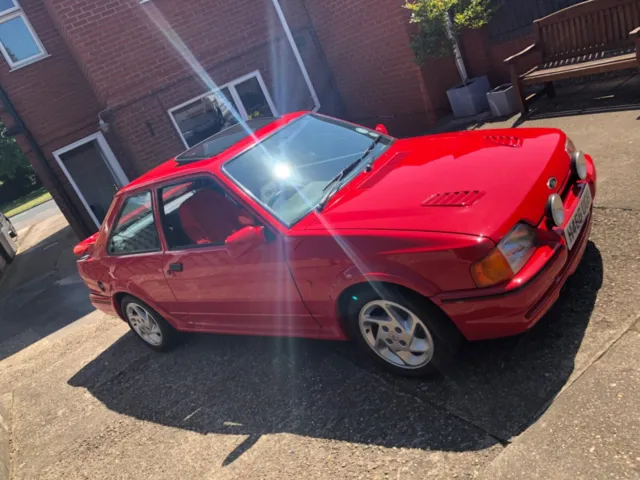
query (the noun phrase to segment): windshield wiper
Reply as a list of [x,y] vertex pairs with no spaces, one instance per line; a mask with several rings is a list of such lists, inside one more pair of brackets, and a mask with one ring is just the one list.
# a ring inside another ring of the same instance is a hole
[[[316,207],[316,211],[321,212],[326,205],[328,201],[341,187],[341,181],[350,173],[363,161],[369,156],[379,142],[383,139],[382,134],[374,139],[368,147],[358,159],[348,165],[333,178],[328,183],[322,190],[326,192]],[[367,164],[366,170],[369,171],[372,166],[372,161]]]

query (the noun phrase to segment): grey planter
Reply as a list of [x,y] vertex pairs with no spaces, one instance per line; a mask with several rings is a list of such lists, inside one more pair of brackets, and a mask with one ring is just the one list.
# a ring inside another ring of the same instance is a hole
[[461,84],[448,90],[447,93],[452,110],[456,117],[472,116],[488,109],[489,105],[486,94],[490,91],[490,85],[487,76],[482,76],[469,79],[467,85]]
[[502,84],[486,94],[489,105],[493,115],[498,117],[511,115],[519,109],[515,92],[511,84]]

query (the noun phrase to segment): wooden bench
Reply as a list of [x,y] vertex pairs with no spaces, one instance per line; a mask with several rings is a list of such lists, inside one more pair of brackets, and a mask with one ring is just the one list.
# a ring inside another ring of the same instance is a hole
[[[555,95],[553,81],[605,72],[640,67],[640,0],[590,0],[572,6],[535,21],[533,30],[535,43],[521,52],[506,59],[505,63],[509,66],[513,86],[520,103],[521,113],[527,113],[526,101],[523,95],[523,87],[532,84],[545,84],[545,91],[551,97]],[[539,64],[533,68],[523,73],[522,64],[525,59],[532,60],[535,54]]]

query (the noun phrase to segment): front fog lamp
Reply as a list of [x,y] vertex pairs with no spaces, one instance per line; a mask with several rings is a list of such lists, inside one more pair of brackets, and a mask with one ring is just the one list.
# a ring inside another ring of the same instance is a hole
[[583,152],[578,150],[571,156],[572,166],[573,170],[576,174],[581,180],[585,180],[587,177],[587,165],[585,157]]
[[564,222],[565,217],[564,208],[563,202],[561,197],[557,194],[553,194],[549,196],[547,207],[548,213],[553,222],[556,226],[561,226]]

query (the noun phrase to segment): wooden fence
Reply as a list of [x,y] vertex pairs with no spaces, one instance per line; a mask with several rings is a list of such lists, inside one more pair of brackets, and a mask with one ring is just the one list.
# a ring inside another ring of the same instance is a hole
[[518,38],[530,33],[533,21],[561,9],[581,2],[586,0],[499,0],[497,10],[488,27],[489,31],[489,38],[492,43],[500,43]]

